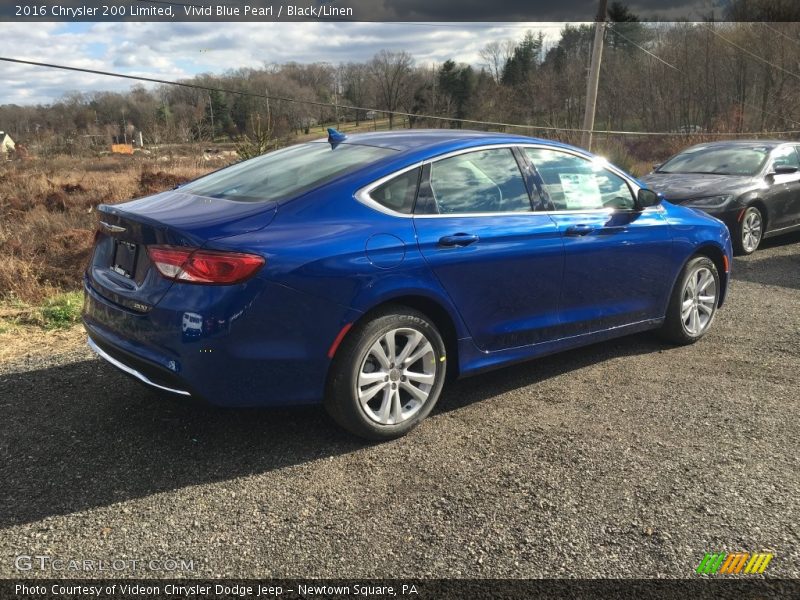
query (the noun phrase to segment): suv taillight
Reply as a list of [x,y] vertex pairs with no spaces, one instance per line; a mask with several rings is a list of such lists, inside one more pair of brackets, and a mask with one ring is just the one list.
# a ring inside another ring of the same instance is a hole
[[200,284],[233,284],[242,282],[254,275],[256,271],[265,264],[265,259],[258,255],[234,252],[227,252],[168,246],[148,246],[147,251],[151,261],[162,276],[176,281]]

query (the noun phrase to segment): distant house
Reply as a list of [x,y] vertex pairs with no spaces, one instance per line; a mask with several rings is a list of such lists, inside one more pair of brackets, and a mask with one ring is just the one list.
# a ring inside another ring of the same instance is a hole
[[3,131],[0,131],[0,155],[6,155],[14,151],[15,151],[15,144],[11,137]]

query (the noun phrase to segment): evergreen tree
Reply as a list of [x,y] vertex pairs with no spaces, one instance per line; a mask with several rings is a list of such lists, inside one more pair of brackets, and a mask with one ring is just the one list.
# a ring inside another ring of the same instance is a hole
[[522,41],[515,48],[513,54],[507,61],[503,71],[501,81],[504,85],[513,86],[523,85],[530,82],[533,74],[541,63],[541,55],[543,47],[543,35],[534,36],[531,31],[527,31]]

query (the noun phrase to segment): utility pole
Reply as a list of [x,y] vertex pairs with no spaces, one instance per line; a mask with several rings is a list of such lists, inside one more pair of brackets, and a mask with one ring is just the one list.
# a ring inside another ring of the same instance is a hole
[[208,94],[210,111],[211,129],[211,141],[213,144],[215,136],[214,113],[212,97],[210,91]]
[[592,143],[592,131],[594,127],[599,78],[603,47],[604,32],[606,28],[607,0],[600,0],[598,13],[595,22],[595,31],[590,70],[587,83],[587,90],[583,129],[581,144],[585,149],[590,150]]
[[339,81],[338,82],[339,77],[338,70],[334,72],[333,93],[334,98],[335,118],[335,127],[338,131],[339,123],[339,108],[338,103]]

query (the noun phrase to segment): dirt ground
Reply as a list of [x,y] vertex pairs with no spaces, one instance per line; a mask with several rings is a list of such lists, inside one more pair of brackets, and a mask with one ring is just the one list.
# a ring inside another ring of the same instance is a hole
[[0,370],[0,577],[15,577],[14,557],[21,554],[94,559],[167,557],[194,560],[192,575],[203,577],[691,577],[705,552],[773,552],[767,576],[800,578],[800,489],[798,419],[800,410],[800,234],[769,242],[751,257],[736,259],[730,295],[711,332],[695,346],[675,348],[644,333],[457,382],[448,388],[434,414],[409,437],[380,445],[366,445],[336,428],[320,409],[224,411],[168,399],[130,380],[86,351],[80,332],[71,331],[30,343],[22,354],[6,354]]

